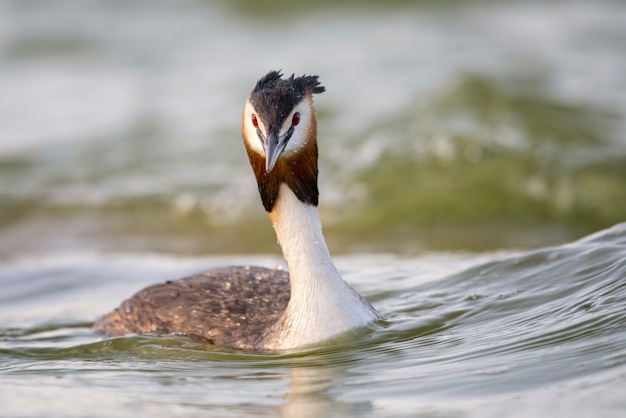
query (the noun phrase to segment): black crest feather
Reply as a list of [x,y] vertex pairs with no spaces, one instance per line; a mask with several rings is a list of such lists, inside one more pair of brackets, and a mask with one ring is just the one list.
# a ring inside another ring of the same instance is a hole
[[317,75],[310,76],[304,75],[298,78],[293,74],[288,78],[283,79],[280,71],[270,71],[257,82],[250,96],[250,101],[261,118],[269,125],[268,128],[275,126],[281,126],[285,119],[296,105],[301,102],[308,92],[318,94],[325,91],[325,87],[321,86]]

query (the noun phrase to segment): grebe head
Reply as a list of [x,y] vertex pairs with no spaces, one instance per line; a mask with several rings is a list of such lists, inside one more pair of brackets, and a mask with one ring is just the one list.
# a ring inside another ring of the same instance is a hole
[[266,173],[272,171],[281,155],[288,157],[301,150],[308,143],[315,140],[315,113],[313,107],[313,94],[322,92],[326,89],[320,85],[317,76],[304,76],[296,78],[294,75],[282,80],[282,73],[275,71],[271,71],[259,80],[247,99],[243,114],[243,136],[247,146],[253,151],[264,157]]
[[318,194],[317,187],[317,125],[313,103],[313,94],[322,93],[326,89],[318,82],[318,76],[307,76],[283,78],[279,71],[270,71],[258,81],[246,101],[243,112],[242,133],[250,161],[255,174],[265,209],[271,212],[278,195],[279,185],[285,182],[302,202],[317,205]]

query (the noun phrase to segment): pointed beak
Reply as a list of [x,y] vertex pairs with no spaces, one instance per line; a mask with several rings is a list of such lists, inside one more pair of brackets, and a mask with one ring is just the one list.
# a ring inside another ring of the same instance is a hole
[[280,156],[285,149],[287,144],[293,133],[293,127],[282,135],[278,135],[275,133],[270,133],[267,137],[265,143],[266,167],[266,172],[268,173],[272,171],[276,164]]
[[265,145],[266,163],[266,171],[267,173],[271,172],[275,165],[278,159],[284,150],[286,146],[286,141],[281,141],[281,137],[274,134],[270,134],[267,138]]

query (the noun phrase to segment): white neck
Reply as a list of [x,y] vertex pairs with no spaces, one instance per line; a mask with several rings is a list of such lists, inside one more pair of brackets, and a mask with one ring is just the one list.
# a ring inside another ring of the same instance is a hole
[[275,349],[287,349],[323,341],[355,328],[364,326],[379,317],[379,313],[353,289],[340,276],[332,261],[322,233],[321,224],[316,206],[302,203],[288,187],[283,183],[280,187],[279,195],[270,216],[290,272],[291,296],[288,306],[273,332],[268,345]]

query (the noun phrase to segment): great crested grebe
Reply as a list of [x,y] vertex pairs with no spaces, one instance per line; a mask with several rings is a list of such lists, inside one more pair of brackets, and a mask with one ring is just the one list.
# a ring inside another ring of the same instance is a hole
[[342,279],[331,259],[323,234],[318,212],[317,125],[312,95],[324,92],[316,76],[291,77],[283,79],[281,72],[271,71],[258,81],[246,101],[243,112],[242,133],[249,160],[255,175],[263,204],[271,220],[290,273],[258,267],[227,267],[181,279],[154,285],[141,290],[112,312],[97,320],[94,327],[110,336],[119,336],[134,333],[179,333],[201,337],[218,346],[259,350],[283,350],[319,343],[365,325],[381,317],[376,310]]

